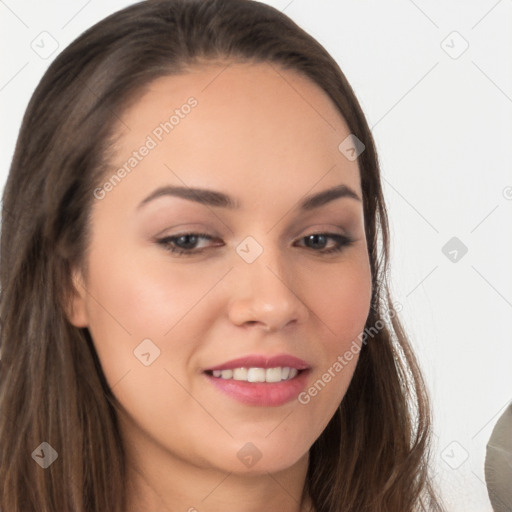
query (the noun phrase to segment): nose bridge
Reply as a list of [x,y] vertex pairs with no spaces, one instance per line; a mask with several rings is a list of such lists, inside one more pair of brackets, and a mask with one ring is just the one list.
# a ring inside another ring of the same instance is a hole
[[291,262],[286,259],[286,255],[271,237],[260,235],[259,240],[251,236],[245,238],[236,248],[237,255],[234,272],[234,276],[237,280],[230,305],[230,315],[233,322],[240,324],[247,322],[258,322],[266,325],[267,329],[283,327],[291,321],[303,321],[307,313],[307,309],[303,303],[296,288],[298,280],[292,278]]
[[287,285],[291,262],[286,260],[286,254],[282,251],[274,237],[268,234],[259,234],[257,239],[252,236],[248,236],[236,247],[236,251],[239,257],[242,261],[237,261],[237,268],[240,274],[247,274],[249,280],[254,281],[255,284],[265,284],[265,289],[269,286],[277,290],[283,287],[289,289]]

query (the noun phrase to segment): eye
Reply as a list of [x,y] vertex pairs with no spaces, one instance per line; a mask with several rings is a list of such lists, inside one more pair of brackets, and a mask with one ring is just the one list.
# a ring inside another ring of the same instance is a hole
[[[314,233],[309,235],[304,236],[299,240],[305,240],[308,247],[322,254],[328,254],[342,251],[346,247],[354,243],[354,239],[347,236],[334,233]],[[334,246],[328,249],[324,248],[330,238],[336,242]],[[316,250],[320,244],[322,250]]]
[[[157,240],[157,243],[173,254],[190,256],[201,253],[208,247],[197,248],[197,244],[201,239],[206,240],[213,240],[215,238],[205,233],[185,233],[177,235],[170,236]],[[322,254],[328,254],[342,251],[346,247],[354,243],[354,239],[347,236],[334,233],[315,233],[302,237],[298,240],[305,240],[307,248],[311,249],[315,252]],[[335,241],[335,246],[327,249],[325,247],[329,240]]]
[[205,248],[196,249],[196,245],[200,239],[209,240],[213,240],[213,237],[205,233],[186,233],[167,237],[157,240],[157,243],[164,246],[164,248],[172,253],[180,255],[190,255],[197,254],[203,251]]

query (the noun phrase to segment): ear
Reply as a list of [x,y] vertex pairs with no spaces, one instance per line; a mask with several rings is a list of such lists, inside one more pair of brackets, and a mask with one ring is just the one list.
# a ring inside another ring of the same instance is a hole
[[73,269],[72,274],[72,289],[70,295],[70,301],[67,305],[67,309],[66,314],[70,322],[77,327],[88,327],[88,318],[86,306],[86,298],[87,294],[83,277],[81,271],[77,269]]

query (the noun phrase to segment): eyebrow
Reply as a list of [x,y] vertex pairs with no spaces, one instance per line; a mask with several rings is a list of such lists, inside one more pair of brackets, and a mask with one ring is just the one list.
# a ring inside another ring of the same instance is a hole
[[[193,201],[208,206],[232,209],[236,209],[240,208],[240,204],[237,200],[226,194],[221,192],[207,189],[171,186],[165,186],[157,189],[140,202],[137,208],[138,209],[151,201],[163,196],[170,196],[177,197]],[[343,198],[350,198],[361,201],[356,192],[346,185],[342,184],[308,196],[302,200],[298,208],[303,211],[308,211],[324,205],[336,199]]]

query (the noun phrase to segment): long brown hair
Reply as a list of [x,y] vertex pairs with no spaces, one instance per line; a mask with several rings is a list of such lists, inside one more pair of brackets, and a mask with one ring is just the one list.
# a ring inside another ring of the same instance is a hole
[[[430,405],[420,370],[397,314],[387,318],[384,312],[394,310],[388,288],[388,220],[381,187],[379,166],[372,135],[355,95],[340,68],[324,48],[286,16],[270,6],[251,0],[148,0],[116,12],[83,33],[54,60],[37,87],[26,110],[4,193],[0,256],[0,316],[1,328],[0,397],[0,509],[4,512],[95,512],[99,511],[124,512],[126,464],[116,417],[117,401],[106,383],[88,329],[73,327],[64,312],[72,293],[71,267],[85,264],[89,238],[89,217],[94,190],[106,173],[114,129],[124,111],[155,78],[185,72],[188,66],[207,61],[265,62],[301,73],[326,91],[353,132],[366,147],[358,159],[363,195],[365,225],[372,275],[372,304],[366,326],[383,325],[363,347],[350,386],[335,415],[311,449],[305,489],[318,512],[407,512],[443,509],[430,481],[429,462],[431,427]],[[56,462],[44,469],[34,462],[34,454],[47,448],[45,441],[59,454]]]

